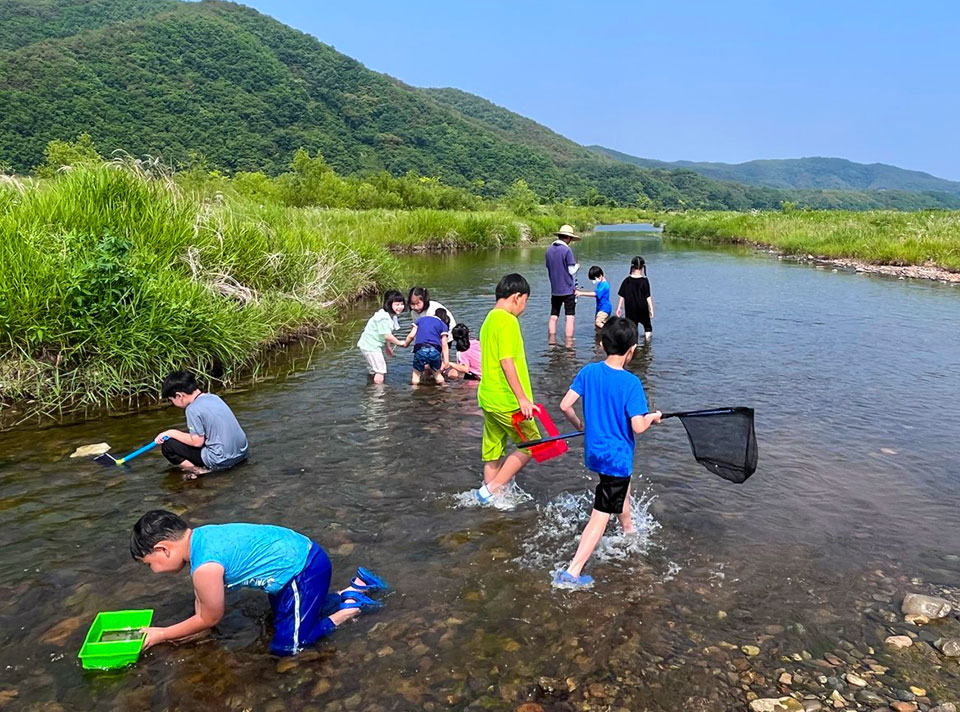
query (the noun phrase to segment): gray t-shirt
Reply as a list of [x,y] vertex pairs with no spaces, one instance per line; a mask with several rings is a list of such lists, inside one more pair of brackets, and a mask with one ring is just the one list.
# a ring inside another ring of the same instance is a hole
[[191,434],[204,436],[205,442],[201,452],[201,457],[206,467],[213,469],[221,469],[231,467],[248,457],[248,443],[245,434],[232,411],[219,396],[208,393],[202,393],[185,410],[188,429]]

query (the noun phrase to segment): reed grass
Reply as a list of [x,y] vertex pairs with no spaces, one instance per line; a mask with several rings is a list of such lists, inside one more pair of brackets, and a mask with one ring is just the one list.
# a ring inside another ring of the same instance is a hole
[[154,393],[168,371],[188,367],[205,379],[229,384],[251,369],[270,346],[331,327],[340,309],[363,295],[402,285],[403,265],[393,251],[414,249],[499,248],[551,232],[567,221],[584,228],[591,221],[634,219],[634,211],[556,206],[522,218],[505,211],[365,210],[297,208],[235,196],[211,199],[183,188],[157,164],[128,160],[72,167],[49,180],[0,182],[0,402],[49,413],[107,405],[131,394]]
[[667,235],[713,242],[753,242],[774,247],[787,254],[810,254],[818,257],[855,259],[873,264],[934,266],[960,272],[960,211],[925,211],[909,213],[889,211],[856,212],[840,211],[795,211],[779,213],[692,212],[660,216]]

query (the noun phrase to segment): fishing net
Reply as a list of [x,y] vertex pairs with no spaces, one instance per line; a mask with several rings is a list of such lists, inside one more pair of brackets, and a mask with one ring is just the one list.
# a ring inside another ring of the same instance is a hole
[[731,482],[742,483],[754,473],[757,466],[758,452],[754,424],[754,409],[745,407],[736,407],[671,414],[679,418],[685,428],[695,459],[710,471]]

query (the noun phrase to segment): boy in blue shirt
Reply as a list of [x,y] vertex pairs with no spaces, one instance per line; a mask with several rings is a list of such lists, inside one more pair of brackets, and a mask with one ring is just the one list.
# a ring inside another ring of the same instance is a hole
[[366,609],[379,608],[382,604],[366,596],[364,592],[387,589],[386,582],[361,566],[349,586],[338,593],[329,593],[331,563],[323,549],[304,535],[284,527],[237,523],[190,528],[178,515],[162,510],[152,510],[143,515],[134,526],[129,548],[134,559],[149,566],[155,573],[177,573],[189,564],[195,595],[195,614],[172,626],[146,628],[145,648],[164,642],[187,638],[214,627],[224,617],[225,589],[236,587],[258,588],[267,591],[274,615],[275,632],[269,651],[276,655],[291,655],[332,632],[343,623]]
[[419,316],[405,340],[405,344],[413,341],[414,350],[411,380],[412,385],[418,385],[427,368],[434,374],[437,384],[445,383],[442,371],[449,367],[449,329],[450,317],[445,309],[439,307],[433,316]]
[[[594,507],[589,521],[582,534],[576,554],[567,569],[558,573],[553,585],[572,588],[582,588],[593,585],[593,578],[580,572],[603,536],[611,515],[618,515],[625,534],[635,532],[630,513],[630,483],[635,443],[634,434],[644,433],[651,424],[660,422],[661,412],[649,413],[643,386],[639,378],[624,368],[632,359],[637,347],[637,326],[626,318],[610,317],[601,330],[601,341],[607,355],[604,361],[589,364],[580,370],[559,406],[567,418],[576,428],[585,430],[585,466],[599,475],[600,483],[596,489]],[[582,397],[585,422],[577,416],[573,406]]]
[[595,296],[596,300],[596,304],[595,325],[596,329],[601,329],[612,312],[612,305],[610,301],[610,286],[604,275],[603,270],[598,266],[595,265],[590,267],[588,274],[589,278],[595,285],[595,290],[592,292],[578,289],[577,296]]

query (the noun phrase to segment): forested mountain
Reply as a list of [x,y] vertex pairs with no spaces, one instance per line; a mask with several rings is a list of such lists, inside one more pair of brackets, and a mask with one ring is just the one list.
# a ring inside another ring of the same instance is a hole
[[880,190],[894,190],[916,192],[942,192],[960,195],[960,183],[936,177],[924,172],[904,169],[882,163],[864,164],[838,158],[810,157],[806,158],[757,160],[736,164],[683,161],[670,162],[641,158],[600,146],[589,146],[590,151],[642,167],[666,169],[689,169],[709,178],[788,190],[797,189],[823,189],[869,191]]
[[[421,90],[369,69],[313,38],[246,7],[217,0],[1,0],[0,11],[0,166],[23,173],[41,162],[47,142],[89,133],[102,153],[122,149],[135,155],[154,154],[175,165],[197,162],[199,154],[211,169],[285,171],[296,148],[320,153],[342,175],[386,170],[395,176],[411,171],[489,196],[501,196],[516,179],[524,179],[541,197],[599,204],[612,201],[660,208],[769,209],[794,198],[811,207],[885,207],[893,197],[842,193],[793,195],[769,188],[715,181],[690,170],[649,169],[597,154],[532,121],[469,94],[451,89]],[[914,198],[895,207],[944,207],[939,198]]]

